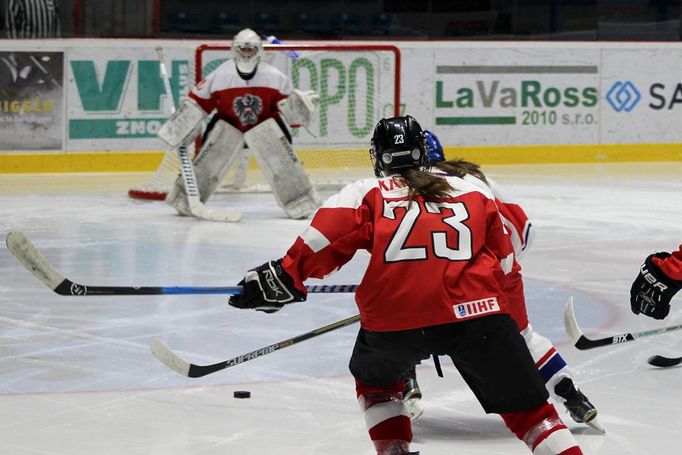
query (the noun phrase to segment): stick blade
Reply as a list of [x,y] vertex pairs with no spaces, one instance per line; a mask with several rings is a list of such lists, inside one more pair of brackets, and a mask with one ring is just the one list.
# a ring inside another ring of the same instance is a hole
[[40,253],[23,232],[19,231],[11,231],[6,238],[6,245],[9,250],[22,264],[26,269],[30,271],[39,279],[53,291],[66,279],[56,271],[45,257]]
[[226,222],[240,222],[242,215],[240,212],[214,209],[210,209],[202,204],[190,204],[190,210],[193,215],[199,218],[211,221]]
[[667,357],[658,355],[653,355],[655,356],[650,357],[647,361],[650,365],[658,367],[669,367],[679,365],[682,361],[682,357],[672,358]]
[[564,322],[565,330],[571,342],[576,345],[583,336],[583,332],[579,327],[576,320],[574,310],[573,298],[574,297],[570,296],[567,301],[565,305],[564,312]]
[[152,354],[160,361],[169,368],[184,376],[189,377],[190,368],[190,364],[181,358],[176,354],[162,342],[159,340],[153,340],[150,347]]

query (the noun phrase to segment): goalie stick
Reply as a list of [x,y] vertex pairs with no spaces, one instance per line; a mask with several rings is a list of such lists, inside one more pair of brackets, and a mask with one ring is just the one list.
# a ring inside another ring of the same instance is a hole
[[[179,157],[181,173],[188,204],[189,212],[194,216],[198,218],[214,221],[231,222],[238,222],[241,218],[241,213],[233,211],[210,209],[201,202],[194,171],[191,159],[187,150],[187,144],[183,143],[179,147],[177,152]],[[170,85],[169,77],[166,67],[164,55],[161,47],[156,47],[155,49],[159,60],[161,73],[171,113],[175,111],[175,104]]]
[[659,355],[655,355],[651,357],[646,361],[651,365],[658,367],[669,367],[679,365],[682,361],[682,357],[676,357],[672,358]]
[[[58,294],[74,296],[113,295],[123,295],[198,294],[213,294],[234,295],[241,294],[243,290],[242,286],[220,287],[180,286],[101,286],[85,285],[74,282],[65,277],[58,272],[21,231],[12,231],[7,235],[6,242],[8,249],[26,269],[30,271],[47,286]],[[305,287],[308,293],[348,293],[355,292],[357,285],[314,285]]]
[[682,324],[676,325],[638,332],[623,333],[602,338],[592,339],[587,338],[578,325],[575,316],[573,302],[573,298],[569,297],[564,310],[564,323],[566,332],[569,338],[576,348],[581,350],[585,350],[603,346],[618,344],[635,340],[642,337],[656,335],[682,329]]
[[154,340],[150,346],[152,352],[155,357],[168,367],[173,370],[184,376],[195,378],[201,377],[243,363],[323,334],[354,323],[360,320],[359,314],[336,322],[305,333],[235,357],[218,363],[207,365],[199,365],[188,362],[180,357],[162,342],[158,340]]

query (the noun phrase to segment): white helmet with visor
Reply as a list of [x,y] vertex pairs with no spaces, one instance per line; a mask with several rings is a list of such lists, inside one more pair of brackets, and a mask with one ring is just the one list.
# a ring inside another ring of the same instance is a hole
[[243,74],[251,74],[256,68],[262,56],[262,42],[260,37],[252,30],[247,28],[239,32],[234,38],[232,44],[232,54],[239,72]]

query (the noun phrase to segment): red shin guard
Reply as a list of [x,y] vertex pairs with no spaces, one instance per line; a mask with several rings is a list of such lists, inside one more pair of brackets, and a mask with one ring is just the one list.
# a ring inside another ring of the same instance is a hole
[[356,381],[357,398],[364,413],[364,417],[368,428],[370,438],[374,444],[378,454],[399,454],[408,453],[409,444],[412,440],[411,421],[402,399],[403,380],[396,384],[388,387],[370,387],[362,385],[359,381]]
[[583,455],[577,443],[557,414],[554,406],[546,403],[536,408],[521,412],[500,414],[508,428],[520,439],[525,442],[531,451],[536,455]]

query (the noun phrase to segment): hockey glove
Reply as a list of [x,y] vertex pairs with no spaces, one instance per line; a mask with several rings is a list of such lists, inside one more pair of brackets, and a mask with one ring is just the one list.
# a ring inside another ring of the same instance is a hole
[[670,308],[670,302],[673,296],[679,291],[682,286],[682,282],[675,281],[666,276],[652,261],[653,257],[664,258],[669,257],[670,253],[656,253],[648,256],[640,268],[640,272],[634,281],[630,291],[631,299],[631,309],[634,314],[641,314],[657,319],[663,319],[668,315]]
[[319,95],[314,91],[302,91],[294,89],[288,97],[278,102],[278,108],[284,119],[290,125],[297,125],[308,126],[319,103]]
[[253,309],[270,313],[276,312],[286,304],[305,301],[307,295],[295,288],[292,277],[281,267],[282,259],[275,261],[270,261],[254,269],[248,271],[245,276],[238,284],[243,287],[243,294],[231,296],[229,300],[229,305],[242,309]]

